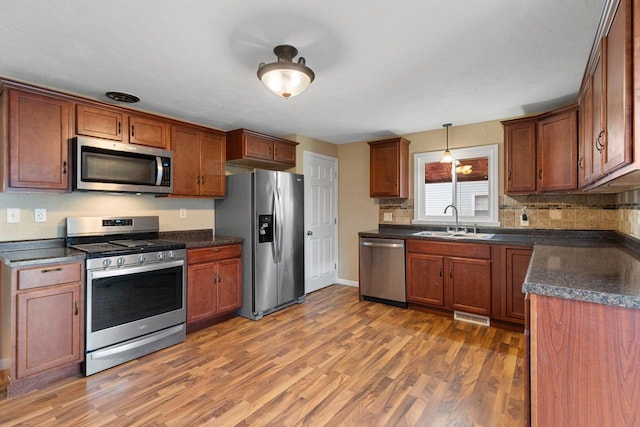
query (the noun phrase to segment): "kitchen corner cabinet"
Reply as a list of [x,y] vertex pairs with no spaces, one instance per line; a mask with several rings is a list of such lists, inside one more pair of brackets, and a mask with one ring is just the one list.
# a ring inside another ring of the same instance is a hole
[[187,250],[187,331],[192,332],[198,330],[234,316],[242,304],[242,244],[237,244],[193,249]]
[[226,158],[227,162],[241,166],[260,167],[279,170],[293,168],[296,164],[296,148],[299,143],[283,139],[270,136],[256,132],[244,129],[237,129],[226,133]]
[[3,81],[2,103],[2,136],[6,138],[7,156],[5,163],[9,167],[5,172],[5,189],[27,189],[64,191],[69,189],[69,158],[68,141],[71,136],[72,122],[72,104],[68,99],[51,95],[43,91],[29,90],[18,85],[14,86]]
[[499,271],[501,276],[499,280],[495,280],[493,291],[493,303],[492,307],[493,313],[492,318],[520,325],[524,325],[525,315],[525,295],[522,291],[522,287],[526,276],[533,251],[532,247],[522,246],[514,246],[498,245],[493,248],[497,253],[498,258],[496,260],[500,265]]
[[406,277],[407,300],[411,303],[449,310],[455,310],[487,316],[491,316],[491,290],[492,276],[491,245],[467,243],[453,243],[433,242],[418,240],[407,240]]
[[532,194],[575,191],[578,187],[578,130],[577,105],[571,105],[542,115],[507,121],[503,121],[505,140],[505,194]]
[[[638,17],[639,10],[632,10],[632,0],[621,0],[617,6],[615,1],[609,1],[605,7],[606,12],[589,60],[580,91],[580,117],[582,134],[580,139],[581,165],[584,157],[584,179],[580,182],[583,188],[598,181],[598,185],[606,183],[612,173],[634,162],[633,119],[633,86],[638,77],[634,77],[632,31],[639,32]],[[636,34],[636,41],[640,35]]]
[[640,412],[637,405],[637,396],[640,389],[640,341],[637,334],[640,329],[640,310],[532,294],[528,294],[529,306],[527,321],[530,331],[528,346],[530,353],[529,369],[525,371],[530,387],[530,419],[532,427],[575,426],[640,426]]
[[370,148],[370,198],[405,198],[409,197],[408,172],[408,163],[409,153],[408,146],[411,142],[403,138],[395,138],[385,140],[369,142]]
[[76,105],[76,134],[147,146],[164,149],[169,147],[169,139],[168,122],[162,118],[139,114],[130,114],[124,110],[87,104],[80,103]]
[[173,153],[173,172],[174,178],[173,195],[189,196],[224,197],[226,190],[225,165],[225,134],[194,126],[174,125],[171,128],[171,149]]
[[[8,373],[8,395],[13,396],[62,378],[79,373],[84,351],[83,320],[84,313],[83,272],[83,262],[72,262],[40,265],[26,268],[14,268],[4,267],[3,278],[11,283],[10,289],[2,289],[3,297],[10,295],[10,314],[8,320],[5,313],[3,319],[2,334],[9,333],[11,337],[12,354],[3,354],[3,357],[11,361]],[[3,352],[7,350],[3,344]]]

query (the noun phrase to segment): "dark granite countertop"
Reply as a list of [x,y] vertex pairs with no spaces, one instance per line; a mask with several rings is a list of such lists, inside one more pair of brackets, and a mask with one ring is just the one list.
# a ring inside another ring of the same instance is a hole
[[209,230],[195,230],[183,231],[161,232],[159,237],[163,239],[171,240],[185,243],[188,250],[189,249],[225,245],[231,244],[244,243],[242,238],[223,236],[214,236],[212,230],[208,229]]
[[8,242],[0,242],[0,260],[7,265],[14,267],[21,267],[52,263],[85,260],[85,253],[76,249],[64,247],[64,239],[46,239],[44,240],[35,240]]
[[534,246],[533,255],[523,287],[524,293],[529,293],[630,308],[640,309],[640,241],[612,231],[537,230],[517,229],[487,228],[477,229],[480,233],[496,233],[491,239],[483,240],[458,238],[454,240],[447,238],[414,236],[413,233],[423,230],[443,230],[443,228],[411,226],[381,226],[379,230],[372,230],[359,233],[360,237],[372,237],[429,240]]

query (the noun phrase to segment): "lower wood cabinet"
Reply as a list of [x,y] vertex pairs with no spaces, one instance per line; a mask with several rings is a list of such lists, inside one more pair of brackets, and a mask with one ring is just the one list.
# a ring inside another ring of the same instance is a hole
[[458,310],[486,316],[491,316],[492,261],[491,256],[492,249],[491,245],[468,243],[456,243],[434,242],[419,240],[407,240],[406,274],[407,300],[412,303],[451,310]]
[[[3,369],[2,379],[8,383],[7,392],[8,396],[14,396],[57,380],[80,372],[80,364],[83,360],[84,350],[84,286],[83,281],[84,267],[82,262],[45,264],[34,267],[16,268],[3,267],[2,276],[2,299],[7,298],[9,310],[5,311],[2,316],[1,336],[10,337],[11,343],[3,342],[1,359],[10,360],[10,367]],[[13,347],[15,352],[9,350]]]
[[237,309],[241,307],[242,301],[241,291],[242,287],[242,244],[207,247],[187,250],[187,256],[188,265],[187,272],[187,331],[192,332],[214,324],[222,320],[235,316]]
[[525,315],[525,296],[522,291],[522,287],[527,273],[530,260],[534,249],[530,246],[502,245],[495,246],[495,255],[494,260],[498,265],[499,277],[493,282],[492,311],[492,318],[503,321],[520,325],[524,325]]
[[561,426],[640,426],[640,411],[637,404],[637,398],[640,387],[640,341],[637,334],[640,329],[640,310],[608,305],[529,294],[530,307],[528,321],[530,331],[528,347],[530,351],[530,367],[524,371],[530,381],[530,402],[524,402],[530,406],[531,425],[548,427]]

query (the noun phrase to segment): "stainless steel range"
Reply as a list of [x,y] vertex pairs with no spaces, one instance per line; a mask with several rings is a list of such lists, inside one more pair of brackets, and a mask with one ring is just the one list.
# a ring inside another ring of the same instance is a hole
[[133,216],[129,217],[67,217],[66,245],[86,252],[86,312],[85,375],[89,375],[161,349],[184,341],[186,312],[185,306],[186,252],[184,243],[158,239],[159,221],[157,216]]

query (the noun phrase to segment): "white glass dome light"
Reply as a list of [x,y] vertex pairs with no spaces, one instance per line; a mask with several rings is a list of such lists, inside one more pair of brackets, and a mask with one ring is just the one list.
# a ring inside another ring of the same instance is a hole
[[257,76],[267,88],[277,95],[287,99],[303,92],[315,78],[315,74],[310,68],[306,66],[304,57],[300,57],[297,63],[292,61],[298,52],[295,47],[288,45],[281,45],[274,48],[274,52],[278,58],[277,62],[267,64],[261,63],[257,72]]

